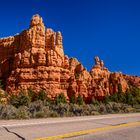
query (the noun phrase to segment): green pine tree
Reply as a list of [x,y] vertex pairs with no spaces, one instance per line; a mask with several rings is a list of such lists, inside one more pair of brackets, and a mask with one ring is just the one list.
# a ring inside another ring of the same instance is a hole
[[79,105],[83,105],[84,103],[83,97],[79,94],[77,98],[77,104]]

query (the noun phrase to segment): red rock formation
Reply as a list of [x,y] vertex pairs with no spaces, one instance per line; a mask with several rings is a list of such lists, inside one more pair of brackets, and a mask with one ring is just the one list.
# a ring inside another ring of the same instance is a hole
[[138,76],[133,76],[124,74],[123,76],[126,80],[129,85],[132,86],[139,88],[140,88],[140,77]]
[[[45,28],[42,18],[38,15],[34,15],[31,20],[29,29],[25,30],[18,35],[0,39],[0,79],[2,79],[5,84],[5,88],[7,92],[12,93],[18,93],[22,89],[26,90],[31,87],[33,90],[38,91],[41,89],[46,90],[51,98],[55,98],[59,94],[63,92],[67,98],[73,95],[78,96],[80,93],[84,98],[86,100],[90,100],[93,96],[99,99],[103,97],[107,94],[112,94],[118,91],[118,85],[121,85],[124,92],[129,88],[128,81],[134,82],[136,78],[136,83],[140,82],[140,79],[132,76],[130,77],[117,72],[113,73],[109,72],[108,69],[104,67],[104,62],[97,57],[95,57],[95,64],[89,73],[80,62],[75,58],[69,58],[64,55],[61,32],[55,32],[49,28]],[[140,87],[140,84],[136,84],[135,85]]]

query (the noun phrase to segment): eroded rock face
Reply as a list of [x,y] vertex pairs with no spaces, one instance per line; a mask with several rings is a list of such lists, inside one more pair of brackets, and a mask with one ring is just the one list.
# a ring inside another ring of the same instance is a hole
[[123,75],[123,76],[126,80],[128,84],[135,87],[140,88],[140,77],[138,76],[132,76],[124,74]]
[[[72,95],[78,96],[80,93],[86,101],[90,101],[93,96],[97,98],[101,99],[107,94],[112,94],[118,91],[118,85],[121,85],[124,93],[129,88],[128,83],[130,81],[135,81],[133,76],[130,77],[121,73],[112,73],[104,66],[104,62],[96,56],[94,60],[96,62],[89,73],[80,62],[75,58],[70,58],[64,54],[63,48],[62,37],[61,32],[55,32],[49,28],[45,28],[42,18],[38,15],[34,15],[31,20],[29,29],[25,30],[18,35],[0,39],[0,77],[4,82],[6,91],[10,93],[18,93],[22,89],[26,90],[31,88],[35,91],[38,91],[42,89],[47,91],[48,95],[52,98],[55,98],[58,94],[63,93],[68,100]],[[140,80],[138,77],[136,83]],[[140,87],[139,84],[134,84]]]

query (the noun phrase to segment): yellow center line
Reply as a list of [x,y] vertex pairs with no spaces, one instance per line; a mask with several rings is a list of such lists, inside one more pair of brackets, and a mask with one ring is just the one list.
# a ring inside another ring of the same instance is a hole
[[131,122],[129,123],[124,124],[112,125],[111,127],[111,125],[99,128],[90,129],[88,130],[84,130],[76,132],[72,132],[63,134],[61,134],[54,136],[50,136],[43,138],[38,138],[34,140],[52,140],[60,138],[63,138],[77,136],[82,135],[95,132],[103,131],[107,130],[116,129],[118,128],[131,126],[140,125],[140,122]]

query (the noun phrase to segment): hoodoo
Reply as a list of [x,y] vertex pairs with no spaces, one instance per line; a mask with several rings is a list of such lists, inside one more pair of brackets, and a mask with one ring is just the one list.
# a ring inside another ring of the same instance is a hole
[[132,76],[125,75],[119,72],[111,72],[104,66],[104,62],[97,57],[94,58],[95,63],[89,73],[80,62],[75,58],[70,58],[66,55],[64,55],[62,39],[62,35],[61,32],[56,32],[49,28],[45,27],[42,19],[39,15],[35,15],[31,18],[29,29],[25,30],[17,35],[4,38],[0,38],[0,79],[3,81],[5,90],[9,93],[19,93],[20,90],[27,90],[30,88],[35,91],[38,91],[42,89],[46,91],[50,98],[55,98],[59,93],[64,93],[64,94],[68,100],[70,96],[74,95],[78,96],[79,94],[83,96],[84,100],[90,100],[93,96],[99,99],[103,97],[107,94],[112,94],[118,91],[118,85],[121,85],[123,91],[125,92],[129,87],[128,82],[139,87],[140,87],[140,77]]

